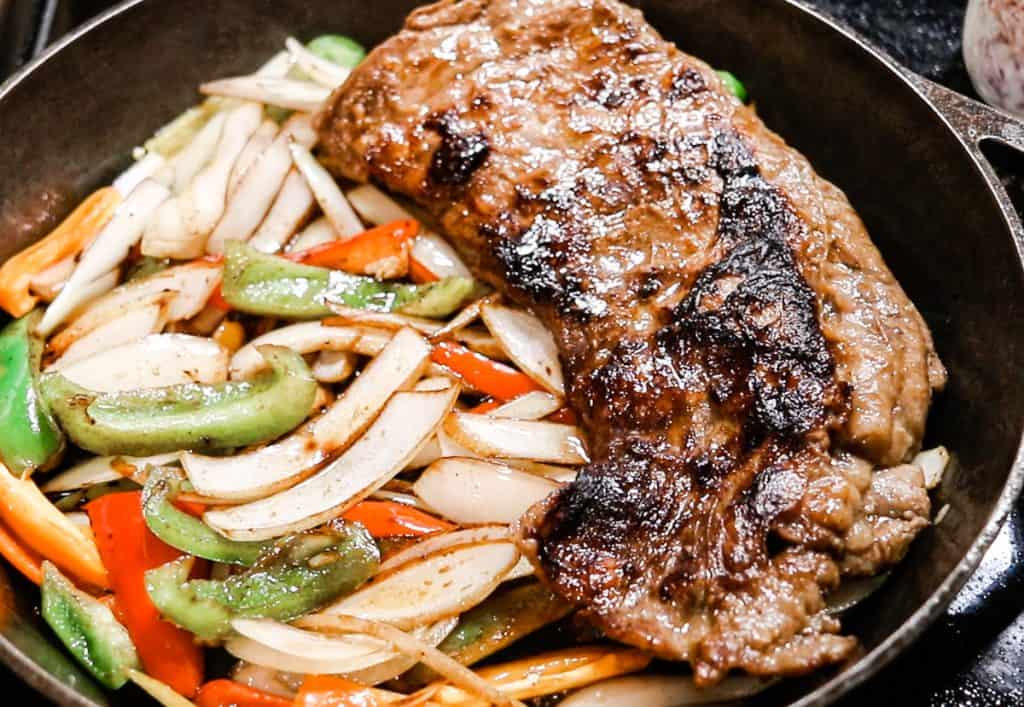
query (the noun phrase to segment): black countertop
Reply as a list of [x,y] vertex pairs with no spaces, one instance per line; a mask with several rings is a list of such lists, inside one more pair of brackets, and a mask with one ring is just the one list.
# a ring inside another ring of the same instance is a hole
[[[914,646],[866,686],[858,689],[842,703],[844,707],[886,705],[906,707],[995,707],[1024,705],[1024,524],[1024,503],[1018,503],[1017,509],[999,535],[979,569],[942,618]],[[807,0],[853,27],[912,69],[965,94],[973,94],[959,51],[965,0]],[[34,20],[49,22],[53,38],[112,3],[108,0],[67,0],[50,4],[54,11],[49,17],[40,12]],[[991,154],[1019,209],[1024,210],[1024,158],[1006,153]],[[42,700],[9,677],[0,674],[8,705],[40,704]],[[31,48],[6,46],[2,52],[10,58]]]

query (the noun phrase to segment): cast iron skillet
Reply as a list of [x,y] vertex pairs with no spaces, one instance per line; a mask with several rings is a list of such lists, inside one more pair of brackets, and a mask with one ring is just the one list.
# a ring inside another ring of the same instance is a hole
[[[1024,230],[978,145],[989,138],[1024,150],[1024,125],[913,75],[819,15],[790,0],[640,0],[650,22],[683,49],[742,76],[767,123],[805,153],[820,172],[846,190],[892,269],[930,323],[951,382],[936,404],[929,424],[929,443],[943,442],[953,451],[958,465],[939,488],[937,505],[951,505],[944,522],[925,531],[883,589],[846,618],[846,627],[862,639],[866,655],[843,671],[786,682],[757,699],[758,704],[824,705],[872,675],[916,638],[945,607],[976,566],[1021,489],[1024,467],[1020,446],[1024,415],[1024,390],[1016,383],[1024,364],[1024,274],[1022,268]],[[248,72],[281,47],[287,34],[306,38],[329,31],[346,33],[371,46],[395,31],[415,0],[130,0],[81,28],[0,88],[0,260],[40,237],[83,196],[127,165],[131,148],[196,100],[195,88],[202,80]],[[138,695],[105,696],[65,656],[36,618],[36,589],[0,575],[0,658],[40,692],[64,705],[126,704]]]

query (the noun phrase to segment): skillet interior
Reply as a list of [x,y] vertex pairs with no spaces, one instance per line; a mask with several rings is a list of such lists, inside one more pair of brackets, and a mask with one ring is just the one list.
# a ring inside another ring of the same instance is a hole
[[[996,507],[1013,465],[1024,420],[1024,395],[1008,384],[1024,366],[1024,286],[1018,253],[991,191],[972,159],[932,109],[887,67],[825,25],[783,0],[642,0],[650,22],[684,49],[743,77],[767,123],[808,156],[819,171],[846,190],[897,277],[928,320],[951,375],[950,386],[934,407],[928,437],[954,449],[960,468],[940,488],[938,504],[952,504],[942,525],[924,532],[886,586],[846,623],[869,650],[882,646],[885,655],[896,652],[918,632],[908,619],[925,604],[933,617],[980,557],[969,551]],[[410,0],[218,0],[139,1],[48,59],[0,96],[0,260],[46,232],[80,197],[124,167],[130,148],[195,100],[194,87],[204,79],[247,72],[279,48],[287,34],[307,37],[327,31],[344,32],[371,46],[393,32],[414,3]],[[91,704],[48,678],[36,665],[75,685],[81,681],[36,647],[36,638],[21,639],[21,655],[0,640],[0,654],[48,694],[68,704]],[[788,684],[764,697],[764,704],[803,699],[822,704],[882,662],[872,655],[833,682],[814,690],[828,675]],[[11,604],[0,630],[5,637],[29,636],[35,589],[13,582],[19,601]]]

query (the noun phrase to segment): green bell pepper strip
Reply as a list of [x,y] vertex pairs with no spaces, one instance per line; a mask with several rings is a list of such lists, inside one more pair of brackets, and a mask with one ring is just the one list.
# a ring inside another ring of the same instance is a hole
[[746,103],[748,99],[748,93],[745,86],[735,75],[728,71],[720,70],[716,72],[722,80],[731,93],[733,93],[741,102]]
[[239,241],[229,241],[227,245],[222,290],[223,298],[237,310],[258,315],[294,319],[318,319],[332,314],[327,301],[338,302],[349,307],[386,312],[393,311],[421,316],[444,317],[457,310],[473,290],[473,281],[467,278],[451,277],[423,285],[389,283],[336,270],[306,265],[263,253]]
[[145,575],[147,593],[163,617],[203,640],[211,641],[228,635],[231,630],[230,622],[236,618],[266,618],[289,621],[316,609],[334,598],[352,591],[373,575],[379,566],[379,552],[368,531],[353,523],[317,533],[292,536],[279,541],[252,568],[223,580],[188,580],[193,558],[183,558],[149,571]]
[[355,68],[366,56],[366,51],[359,43],[346,36],[329,34],[316,37],[305,46],[309,51],[321,58],[349,69]]
[[[472,665],[546,625],[565,617],[573,610],[572,606],[555,595],[537,581],[501,589],[482,603],[462,615],[453,631],[438,645],[438,649],[464,665]],[[418,664],[401,679],[402,686],[411,689],[428,683],[440,677],[424,664]]]
[[40,383],[43,395],[74,444],[100,455],[146,456],[180,450],[208,452],[228,450],[271,440],[295,428],[309,415],[316,393],[316,383],[306,363],[299,354],[283,347],[263,346],[258,349],[270,367],[248,380],[209,384],[188,383],[159,388],[110,393],[98,393],[82,388],[58,373],[44,375]]
[[261,555],[273,548],[272,542],[255,542],[235,541],[222,536],[200,520],[178,509],[172,502],[182,490],[183,480],[177,471],[164,467],[150,467],[142,496],[142,512],[147,526],[152,533],[165,543],[188,554],[214,561],[244,566],[254,566]]
[[0,332],[0,425],[4,433],[0,435],[0,459],[12,473],[19,475],[36,470],[45,470],[57,462],[64,447],[64,438],[49,408],[39,393],[39,375],[43,341],[33,333],[41,317],[41,310],[36,310],[11,323]]
[[139,657],[125,627],[118,622],[109,608],[89,595],[79,590],[49,562],[44,562],[41,590],[41,615],[73,656],[103,685],[115,689],[122,687],[128,679],[127,670],[141,669]]

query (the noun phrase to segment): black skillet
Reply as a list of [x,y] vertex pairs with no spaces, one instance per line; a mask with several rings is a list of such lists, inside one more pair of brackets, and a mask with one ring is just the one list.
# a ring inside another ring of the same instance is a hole
[[[884,588],[846,618],[846,627],[864,643],[864,657],[844,670],[783,683],[757,700],[757,704],[828,704],[878,670],[912,642],[939,615],[976,566],[1019,493],[1024,476],[1021,436],[1024,425],[1024,394],[1017,375],[1024,367],[1024,230],[979,146],[990,139],[1024,150],[1024,125],[912,74],[835,24],[791,0],[640,0],[650,22],[683,49],[742,76],[767,123],[808,156],[817,170],[846,190],[892,269],[929,321],[952,379],[930,417],[928,442],[948,445],[957,463],[937,492],[937,506],[951,506],[942,523],[924,532]],[[281,46],[287,34],[308,37],[328,31],[346,33],[371,46],[397,29],[414,0],[130,0],[76,31],[0,88],[0,260],[42,235],[90,189],[107,181],[128,163],[130,149],[195,100],[195,86],[205,79],[248,72]],[[68,660],[36,617],[36,589],[0,572],[0,658],[41,693],[65,706],[135,703],[136,694],[105,695]]]

